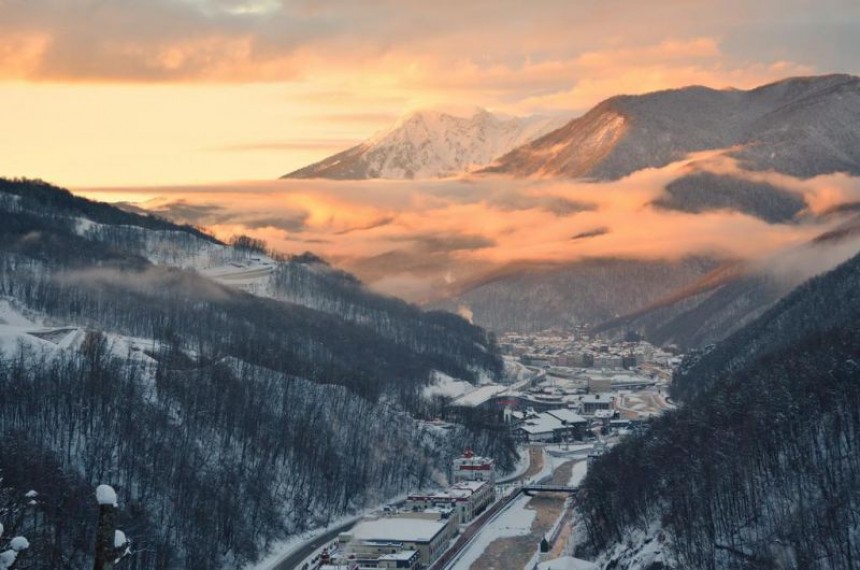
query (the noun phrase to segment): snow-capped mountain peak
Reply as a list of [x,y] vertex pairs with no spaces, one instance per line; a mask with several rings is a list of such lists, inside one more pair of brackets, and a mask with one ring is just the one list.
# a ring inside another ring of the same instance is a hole
[[288,174],[284,178],[322,178],[345,179],[389,178],[391,179],[447,177],[471,171],[488,164],[501,155],[562,125],[566,119],[537,116],[527,117],[502,117],[480,108],[464,115],[457,115],[437,110],[419,110],[405,114],[389,128],[381,131],[359,145],[317,163]]

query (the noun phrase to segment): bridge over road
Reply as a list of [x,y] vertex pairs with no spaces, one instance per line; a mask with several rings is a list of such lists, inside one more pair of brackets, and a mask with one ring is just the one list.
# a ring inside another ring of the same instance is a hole
[[525,494],[530,496],[534,493],[539,492],[555,492],[573,494],[577,492],[577,486],[560,485],[549,483],[545,484],[529,484],[521,486],[521,491]]

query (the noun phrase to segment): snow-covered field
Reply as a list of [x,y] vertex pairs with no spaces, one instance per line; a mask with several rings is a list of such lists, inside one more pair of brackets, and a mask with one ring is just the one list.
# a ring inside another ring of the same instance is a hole
[[453,570],[468,570],[473,563],[478,560],[489,545],[496,540],[502,538],[528,535],[537,514],[535,510],[526,508],[531,498],[523,495],[514,500],[512,504],[494,519],[488,523],[463,552],[453,565],[449,567]]
[[578,462],[574,465],[572,470],[570,479],[568,484],[571,486],[578,486],[584,479],[587,473],[588,460],[583,460]]

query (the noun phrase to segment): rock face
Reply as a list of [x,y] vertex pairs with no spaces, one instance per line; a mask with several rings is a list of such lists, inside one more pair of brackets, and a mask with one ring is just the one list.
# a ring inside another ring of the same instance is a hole
[[503,118],[492,114],[485,110],[479,110],[469,117],[460,117],[433,111],[419,111],[403,117],[391,128],[356,146],[321,161],[288,174],[284,178],[375,179],[412,179],[445,177],[460,174],[485,166],[506,152],[554,129],[564,123],[564,119],[543,117]]
[[604,101],[583,116],[546,135],[511,151],[482,171],[517,176],[544,176],[608,180],[617,179],[644,168],[663,166],[696,151],[726,149],[748,169],[777,171],[801,177],[839,171],[860,174],[860,78],[849,75],[827,75],[815,77],[791,78],[750,90],[718,90],[696,86],[635,96],[617,96]]

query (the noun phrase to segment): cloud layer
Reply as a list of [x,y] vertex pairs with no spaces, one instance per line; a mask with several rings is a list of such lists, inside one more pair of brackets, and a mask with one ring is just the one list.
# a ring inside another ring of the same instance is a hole
[[[860,180],[837,174],[805,180],[765,173],[742,172],[733,161],[715,153],[703,153],[664,168],[644,170],[619,181],[606,183],[488,178],[420,182],[408,181],[360,181],[356,182],[296,181],[249,182],[229,185],[134,189],[135,196],[154,196],[139,205],[178,221],[206,226],[223,239],[242,232],[267,240],[274,249],[289,253],[312,251],[355,273],[379,289],[415,300],[426,300],[509,265],[560,264],[585,257],[614,256],[665,258],[705,252],[733,258],[756,258],[808,240],[839,223],[844,216],[820,216],[835,205],[860,200]],[[798,223],[772,225],[749,215],[727,211],[714,211],[696,214],[662,210],[651,205],[673,179],[703,169],[772,184],[803,195],[809,207]],[[84,193],[99,199],[117,199],[127,195],[128,189],[104,189]]]

